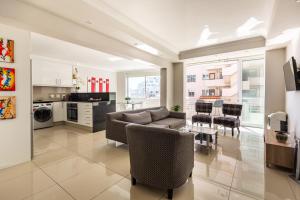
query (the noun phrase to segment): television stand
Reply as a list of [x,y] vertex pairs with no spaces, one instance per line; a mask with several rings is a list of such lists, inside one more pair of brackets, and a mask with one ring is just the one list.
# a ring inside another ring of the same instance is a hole
[[267,167],[271,167],[273,165],[282,167],[294,170],[295,166],[296,143],[294,139],[290,136],[289,136],[287,141],[285,142],[287,143],[281,143],[277,141],[276,136],[276,132],[275,132],[271,130],[265,130],[264,138],[265,142],[265,155],[266,165]]

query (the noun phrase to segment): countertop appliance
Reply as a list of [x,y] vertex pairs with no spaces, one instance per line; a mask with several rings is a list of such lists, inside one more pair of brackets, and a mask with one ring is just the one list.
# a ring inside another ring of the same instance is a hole
[[49,127],[53,126],[53,104],[51,103],[33,103],[33,125],[35,130],[38,129]]
[[76,103],[67,103],[67,121],[76,122],[78,122],[78,104]]
[[269,116],[268,114],[268,124],[270,129],[276,132],[287,132],[288,130],[288,123],[287,125],[288,118],[287,113],[283,112],[277,112],[273,113],[272,112]]

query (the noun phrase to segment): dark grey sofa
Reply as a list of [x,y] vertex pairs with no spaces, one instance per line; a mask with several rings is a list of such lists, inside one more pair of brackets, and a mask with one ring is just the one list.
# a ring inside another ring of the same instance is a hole
[[[164,107],[155,107],[153,108],[141,109],[130,111],[117,112],[109,113],[106,116],[106,138],[112,140],[126,144],[127,144],[126,131],[125,126],[133,122],[131,121],[126,121],[124,118],[124,114],[137,113],[141,113],[145,111],[153,111],[166,110],[166,108]],[[143,123],[143,126],[147,126],[165,128],[170,128],[172,129],[184,126],[186,123],[186,114],[181,112],[177,112],[165,111],[166,112],[162,113],[164,115],[162,119],[156,120],[157,116],[152,116],[150,120],[146,119],[146,120],[140,119],[137,121]],[[144,121],[145,122],[148,121],[145,125]]]
[[131,168],[132,184],[141,183],[168,191],[168,198],[172,200],[173,193],[173,189],[178,187],[184,184],[188,178],[192,176],[192,172],[194,165],[194,135],[190,133],[182,133],[176,130],[166,128],[148,127],[136,124],[130,124],[126,126],[127,140],[129,145],[130,163]]

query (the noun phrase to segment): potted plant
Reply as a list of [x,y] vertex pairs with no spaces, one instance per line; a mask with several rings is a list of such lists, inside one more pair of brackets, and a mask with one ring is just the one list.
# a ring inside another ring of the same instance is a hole
[[176,105],[172,107],[172,110],[176,112],[179,112],[181,108],[181,106],[180,105]]
[[126,101],[128,105],[130,103],[128,102],[132,99],[129,97],[125,97],[125,101]]

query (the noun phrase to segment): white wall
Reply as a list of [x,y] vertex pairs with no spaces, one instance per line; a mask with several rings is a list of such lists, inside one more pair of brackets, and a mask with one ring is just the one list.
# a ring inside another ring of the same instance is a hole
[[81,66],[77,66],[78,72],[78,76],[79,76],[83,83],[84,84],[80,84],[80,88],[79,92],[87,92],[87,78],[89,78],[94,77],[98,79],[98,78],[109,79],[110,81],[110,92],[116,92],[117,90],[116,76],[116,72],[113,72],[102,70],[100,65],[97,69],[97,67]]
[[[286,92],[286,112],[288,113],[289,121],[289,131],[295,133],[299,138],[300,136],[300,91],[288,91],[290,92]],[[290,59],[293,55],[296,59],[299,66],[300,60],[300,34],[299,36],[293,39],[289,45],[288,44],[287,51],[286,60]]]
[[16,119],[6,120],[0,120],[0,168],[3,168],[27,161],[31,160],[31,88],[30,57],[30,32],[25,31],[8,26],[0,24],[0,37],[12,39],[15,41],[15,63],[12,64],[8,63],[0,63],[0,67],[11,67],[16,69],[16,92],[0,92],[0,96],[5,96],[16,95]]

